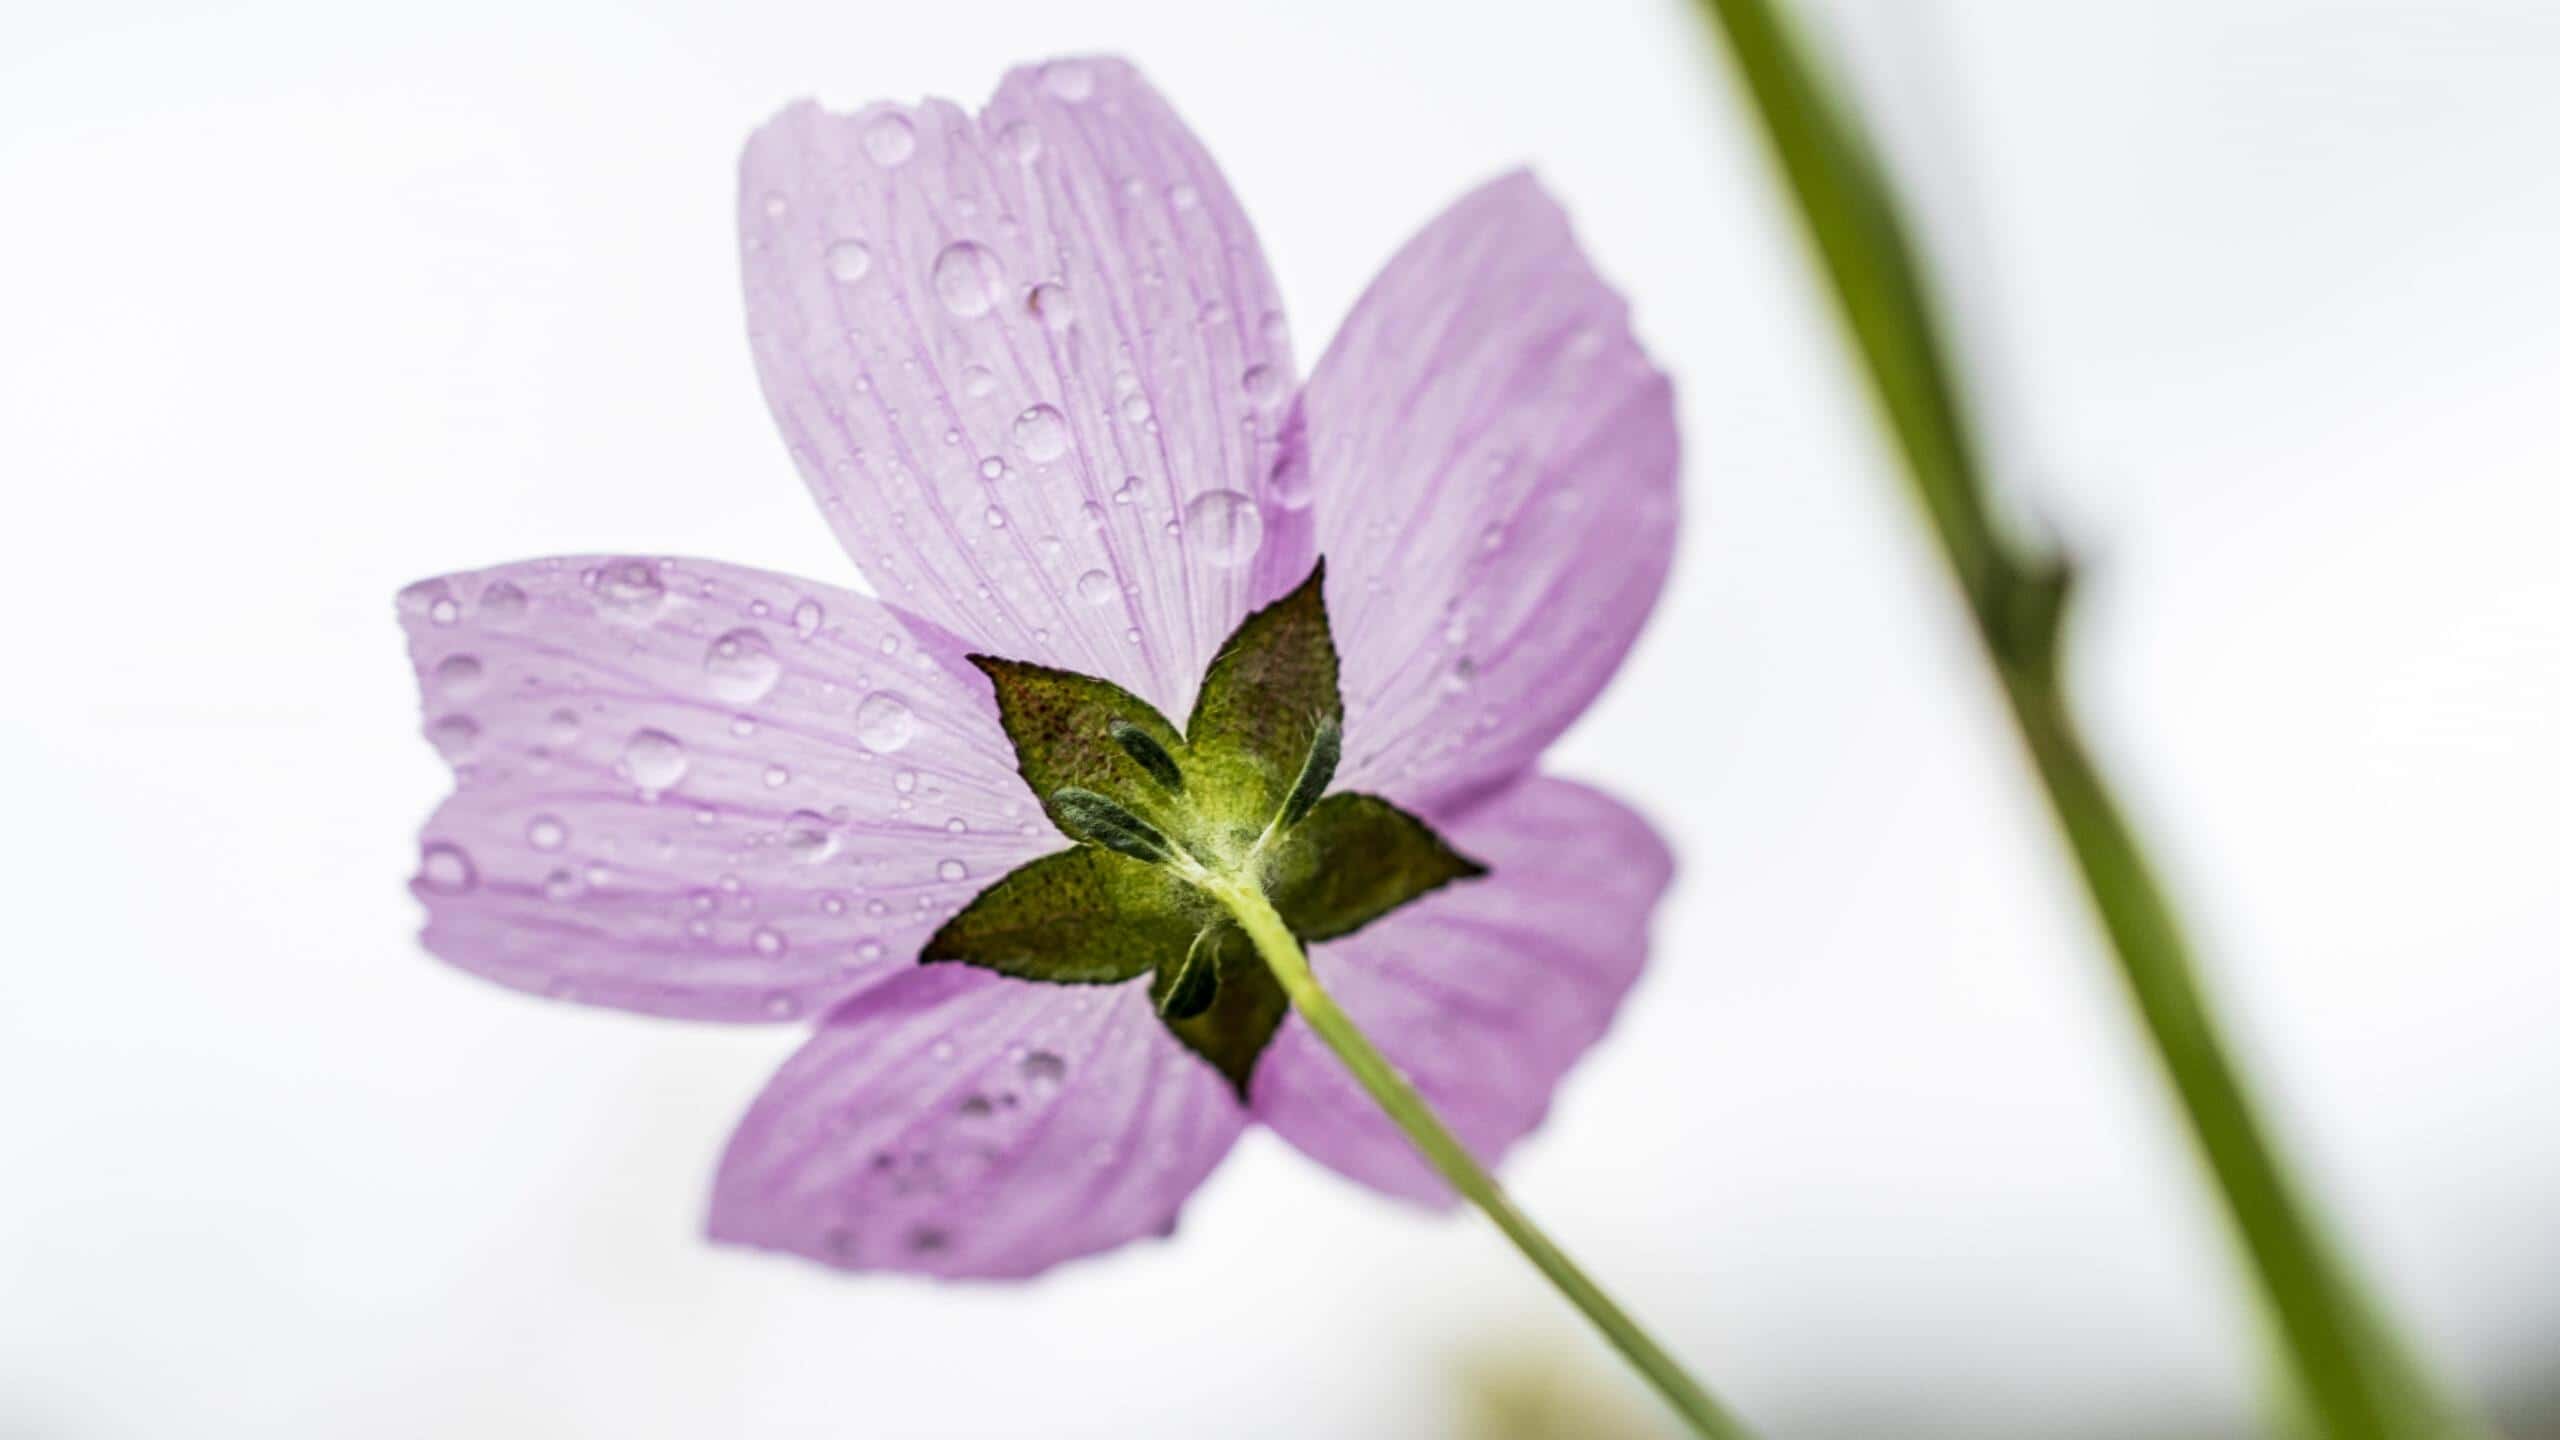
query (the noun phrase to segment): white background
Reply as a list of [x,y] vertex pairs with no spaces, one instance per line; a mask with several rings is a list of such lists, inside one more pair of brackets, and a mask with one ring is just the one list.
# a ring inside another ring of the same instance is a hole
[[[1190,1207],[1180,1237],[1005,1290],[849,1278],[700,1243],[703,1187],[727,1126],[796,1038],[546,1006],[444,970],[413,945],[412,833],[444,782],[417,724],[390,595],[415,577],[547,552],[681,552],[850,581],[762,414],[737,308],[730,186],[737,144],[787,98],[983,97],[1006,64],[1079,49],[1130,53],[1189,116],[1254,214],[1309,357],[1378,263],[1449,196],[1516,159],[1537,165],[1681,386],[1693,520],[1654,628],[1555,764],[1643,799],[1685,860],[1647,982],[1511,1171],[1524,1202],[1772,1436],[2147,1435],[2240,1424],[2262,1396],[2261,1341],[2223,1240],[1943,586],[1899,495],[1716,56],[1678,4],[500,5],[10,6],[0,22],[0,578],[10,677],[0,718],[0,1436],[1414,1435],[1473,1431],[1471,1394],[1561,1386],[1571,1434],[1650,1433],[1658,1412],[1479,1220],[1406,1214],[1254,1136]],[[2479,1391],[2522,1405],[2560,1352],[2560,846],[2560,280],[2560,10],[2543,3],[1864,3],[1839,12],[1947,263],[2011,479],[2093,567],[2076,656],[2092,723],[2149,826],[2304,1174],[2433,1354]]]

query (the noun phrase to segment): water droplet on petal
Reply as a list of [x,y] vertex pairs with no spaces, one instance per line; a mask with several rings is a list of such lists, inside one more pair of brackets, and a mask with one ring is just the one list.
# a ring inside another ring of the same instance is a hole
[[1044,282],[1031,288],[1024,303],[1029,313],[1053,332],[1066,330],[1074,321],[1074,305],[1065,287],[1055,282]]
[[779,956],[788,949],[788,940],[782,931],[770,926],[759,926],[750,934],[751,945],[758,954],[769,957]]
[[1048,91],[1059,99],[1074,103],[1089,99],[1095,90],[1095,78],[1090,67],[1079,61],[1063,60],[1050,63],[1043,69],[1043,80]]
[[501,580],[492,583],[482,593],[479,600],[479,609],[484,618],[499,624],[512,624],[522,619],[529,608],[529,600],[525,590],[510,581]]
[[1085,571],[1076,582],[1077,596],[1086,603],[1098,606],[1109,602],[1117,592],[1117,587],[1108,573],[1099,569]]
[[1018,1064],[1027,1085],[1038,1095],[1054,1091],[1062,1081],[1067,1069],[1066,1062],[1054,1053],[1044,1049],[1030,1051],[1021,1058]]
[[866,126],[861,137],[863,149],[876,164],[886,167],[902,164],[914,154],[917,142],[914,126],[904,115],[889,113],[877,117]]
[[483,665],[476,657],[466,654],[454,654],[442,659],[434,669],[433,676],[437,688],[444,694],[457,697],[466,696],[478,690],[484,677]]
[[947,309],[963,319],[985,315],[994,305],[1001,286],[1001,270],[993,254],[971,241],[958,241],[943,250],[934,263],[932,275],[935,291]]
[[462,759],[474,749],[481,733],[479,725],[469,715],[451,714],[436,720],[427,730],[432,746],[448,761]]
[[795,634],[803,640],[814,638],[825,623],[825,609],[815,600],[802,600],[793,610],[791,619]]
[[446,842],[435,842],[424,846],[421,852],[420,879],[426,888],[437,893],[456,894],[467,892],[477,884],[477,870],[468,854],[459,846]]
[[1027,458],[1036,463],[1044,463],[1059,458],[1067,450],[1069,434],[1063,415],[1055,408],[1046,404],[1036,404],[1022,411],[1012,423],[1012,437],[1015,444]]
[[634,733],[626,743],[623,760],[626,771],[633,782],[646,792],[663,792],[680,781],[689,767],[689,759],[681,742],[665,732],[654,729],[643,729]]
[[982,399],[992,394],[997,386],[994,374],[986,366],[971,364],[962,371],[962,385],[965,394],[972,398]]
[[538,851],[550,852],[560,850],[566,843],[569,834],[566,825],[556,816],[544,814],[533,817],[528,823],[526,832],[527,842]]
[[857,738],[867,747],[877,753],[890,753],[903,748],[913,737],[916,727],[913,711],[901,697],[893,693],[882,691],[868,694],[856,708],[854,718]]
[[760,700],[776,686],[782,667],[764,633],[748,626],[724,632],[707,647],[703,663],[706,682],[715,695],[735,703],[746,704]]
[[940,879],[946,882],[955,882],[965,879],[968,873],[965,863],[957,859],[945,859],[937,866],[937,873]]
[[838,832],[826,816],[810,810],[799,810],[791,813],[784,822],[782,844],[794,860],[817,865],[832,857],[840,846]]
[[1184,525],[1196,554],[1215,568],[1232,568],[1250,560],[1258,550],[1263,538],[1263,515],[1251,499],[1233,490],[1214,490],[1198,495],[1184,509]]
[[592,573],[591,587],[611,615],[635,623],[645,623],[656,617],[665,600],[665,586],[655,566],[646,559],[625,558],[609,561]]
[[826,252],[826,261],[829,272],[835,280],[848,284],[859,280],[870,271],[872,258],[869,247],[861,241],[847,239],[832,244]]
[[999,132],[996,142],[998,153],[1020,165],[1029,165],[1038,159],[1043,147],[1041,133],[1028,122],[1014,122]]
[[1276,403],[1281,395],[1281,376],[1274,366],[1257,364],[1248,367],[1242,374],[1242,385],[1249,399],[1257,406],[1267,408]]

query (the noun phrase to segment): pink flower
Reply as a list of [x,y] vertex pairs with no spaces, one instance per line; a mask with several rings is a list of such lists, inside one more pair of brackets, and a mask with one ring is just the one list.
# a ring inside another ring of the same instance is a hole
[[536,994],[695,1020],[817,1023],[730,1140],[710,1207],[713,1238],[786,1250],[848,1268],[1016,1277],[1171,1228],[1181,1205],[1254,1118],[1345,1175],[1403,1199],[1444,1203],[1444,1186],[1295,1017],[1260,1055],[1244,1098],[1159,1021],[1146,982],[1060,986],[916,960],[926,938],[991,882],[1068,844],[1023,782],[973,651],[1101,676],[1180,717],[1223,638],[1324,559],[1344,710],[1340,785],[1394,801],[1489,869],[1313,950],[1319,977],[1472,1148],[1491,1157],[1537,1125],[1562,1074],[1605,1029],[1640,966],[1670,857],[1643,820],[1597,791],[1536,773],[1538,756],[1612,674],[1655,602],[1673,545],[1677,448],[1669,391],[1538,184],[1514,173],[1463,197],[1392,259],[1303,384],[1254,230],[1196,138],[1125,62],[1080,58],[1012,72],[976,120],[944,101],[833,115],[801,102],[757,132],[742,159],[740,221],[750,331],[767,399],[821,510],[880,597],[707,560],[593,557],[534,560],[420,582],[401,594],[430,739],[455,766],[456,789],[426,824],[418,878],[430,951],[474,973]]

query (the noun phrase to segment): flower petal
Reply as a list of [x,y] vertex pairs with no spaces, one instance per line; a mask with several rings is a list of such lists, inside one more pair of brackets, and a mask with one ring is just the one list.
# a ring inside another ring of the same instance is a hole
[[[1645,960],[1650,915],[1672,874],[1670,855],[1646,821],[1607,796],[1578,784],[1542,777],[1525,780],[1468,809],[1443,831],[1452,844],[1490,865],[1490,875],[1439,890],[1343,940],[1314,948],[1314,969],[1342,1007],[1488,1166],[1543,1119],[1554,1085],[1606,1028]],[[1449,1190],[1318,1038],[1292,1015],[1262,1060],[1251,1090],[1254,1113],[1307,1154],[1355,1180],[1404,1199],[1447,1204]]]
[[1376,790],[1417,809],[1497,782],[1529,765],[1612,675],[1652,608],[1669,562],[1676,523],[1677,438],[1669,385],[1630,336],[1624,301],[1592,272],[1557,205],[1524,173],[1514,173],[1465,196],[1406,245],[1362,297],[1312,375],[1291,423],[1278,483],[1284,495],[1312,500],[1317,546],[1334,569],[1330,595],[1346,705],[1344,788]]
[[1277,296],[1251,227],[1208,155],[1166,104],[1125,61],[1080,58],[1012,72],[977,122],[944,100],[831,114],[806,101],[786,109],[751,139],[742,160],[740,214],[749,323],[764,391],[792,452],[837,533],[880,595],[986,651],[1109,678],[1179,716],[1214,648],[1268,590],[1265,575],[1306,568],[1306,527],[1266,527],[1279,414],[1295,383]]
[[996,876],[1063,844],[1013,772],[1010,752],[980,691],[932,663],[876,601],[808,581],[704,561],[589,557],[538,560],[420,582],[402,592],[400,611],[424,694],[426,734],[455,766],[456,788],[425,826],[415,892],[427,907],[426,948],[458,966],[519,989],[658,1014],[748,1021],[811,1016],[913,957],[931,931]]
[[1148,1235],[1168,1234],[1183,1202],[1226,1154],[1245,1118],[1217,1072],[1183,1049],[1155,1018],[1144,979],[1113,987],[1039,985],[960,966],[931,966],[901,974],[841,1006],[760,1094],[729,1144],[716,1184],[709,1225],[713,1239],[791,1252],[845,1269],[906,1271],[948,1277],[1017,1278]]

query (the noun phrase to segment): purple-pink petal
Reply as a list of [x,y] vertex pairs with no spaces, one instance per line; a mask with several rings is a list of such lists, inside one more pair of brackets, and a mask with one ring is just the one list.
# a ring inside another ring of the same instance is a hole
[[791,1252],[846,1269],[907,1271],[944,1277],[1013,1278],[1172,1228],[1181,1205],[1229,1150],[1245,1119],[1221,1078],[1177,1043],[1155,1017],[1144,980],[1108,987],[1060,987],[1007,979],[962,965],[913,968],[845,1003],[772,1080],[732,1137],[715,1186],[709,1225],[713,1239]]
[[1184,713],[1207,660],[1241,617],[1299,577],[1313,557],[1307,525],[1285,521],[1270,492],[1277,430],[1295,380],[1278,298],[1251,226],[1204,149],[1132,67],[1115,59],[1068,59],[1010,73],[979,120],[944,100],[832,114],[806,101],[788,108],[752,137],[741,163],[740,219],[749,325],[764,390],[793,456],[839,536],[882,598],[989,652],[1109,677],[1175,715]]
[[403,591],[399,608],[422,689],[426,736],[453,766],[456,788],[425,826],[415,892],[427,907],[426,948],[457,966],[522,990],[657,1014],[718,1020],[805,1020],[912,960],[926,935],[997,875],[1064,845],[1015,774],[1011,750],[973,682],[939,668],[874,600],[804,580],[699,560],[581,557],[538,560],[420,582]]
[[[1479,1158],[1490,1164],[1542,1120],[1559,1079],[1607,1028],[1645,961],[1650,914],[1670,880],[1672,861],[1660,838],[1640,816],[1596,790],[1551,778],[1529,778],[1470,808],[1442,827],[1451,844],[1491,866],[1490,876],[1437,891],[1345,939],[1313,947],[1313,967],[1339,1003]],[[1292,1015],[1260,1062],[1251,1090],[1254,1114],[1303,1151],[1346,1176],[1403,1199],[1445,1205],[1451,1192],[1303,1021]]]
[[1527,174],[1511,174],[1464,197],[1408,242],[1365,293],[1309,379],[1293,421],[1278,488],[1311,498],[1317,543],[1335,576],[1329,590],[1346,707],[1343,784],[1422,809],[1487,788],[1522,770],[1579,714],[1614,671],[1654,606],[1669,562],[1676,526],[1677,437],[1668,382],[1631,338],[1624,301],[1592,272],[1558,207]]

